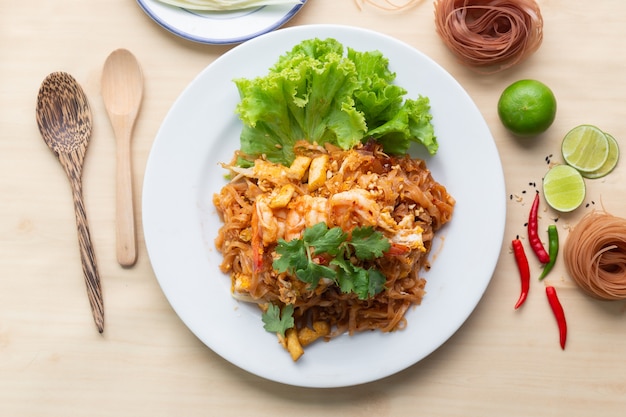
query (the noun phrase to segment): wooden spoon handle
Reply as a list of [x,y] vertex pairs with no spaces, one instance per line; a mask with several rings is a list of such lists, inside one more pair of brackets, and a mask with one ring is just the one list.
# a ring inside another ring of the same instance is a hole
[[75,152],[71,153],[58,155],[65,169],[71,184],[75,213],[82,267],[86,285],[88,297],[95,323],[99,332],[102,333],[104,329],[104,308],[102,292],[99,275],[97,268],[95,255],[90,235],[82,193],[82,183],[81,179],[79,158]]
[[136,263],[137,255],[133,195],[131,153],[131,148],[130,141],[132,129],[132,124],[128,123],[114,129],[117,138],[116,145],[116,249],[118,263],[123,266],[130,267]]

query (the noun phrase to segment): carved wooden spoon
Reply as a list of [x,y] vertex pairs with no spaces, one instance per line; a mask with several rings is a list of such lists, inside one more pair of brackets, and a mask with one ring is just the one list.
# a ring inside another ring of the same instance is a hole
[[132,182],[131,149],[131,137],[137,115],[141,105],[143,90],[143,77],[141,69],[134,55],[126,49],[119,49],[112,52],[105,61],[102,77],[102,95],[116,138],[116,177],[117,181],[116,216],[117,258],[121,265],[127,267],[134,265],[137,257]]
[[40,88],[37,101],[36,116],[38,127],[45,142],[58,158],[68,177],[71,185],[75,211],[82,267],[92,312],[98,330],[101,334],[104,329],[104,308],[99,275],[97,269],[95,256],[90,236],[82,192],[82,171],[85,154],[92,130],[91,111],[86,97],[81,87],[71,75],[64,72],[55,72],[48,75],[44,80]]

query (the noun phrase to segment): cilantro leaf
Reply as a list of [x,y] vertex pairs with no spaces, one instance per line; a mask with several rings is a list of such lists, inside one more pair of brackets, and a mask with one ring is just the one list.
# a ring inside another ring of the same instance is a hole
[[361,268],[355,281],[355,291],[360,299],[366,299],[379,293],[384,289],[384,285],[386,281],[386,277],[378,269],[368,269],[366,270]]
[[[355,293],[361,299],[366,299],[375,295],[383,290],[386,278],[381,272],[375,269],[366,269],[352,263],[350,259],[353,256],[362,261],[369,261],[381,256],[391,247],[388,239],[380,232],[371,227],[357,227],[353,229],[349,241],[348,236],[340,227],[328,228],[327,224],[322,222],[304,230],[302,239],[297,239],[287,242],[281,239],[276,249],[279,256],[273,263],[273,267],[280,273],[288,271],[296,276],[301,281],[309,284],[309,289],[313,291],[319,284],[320,279],[325,278],[333,280],[344,293]],[[313,255],[323,255],[330,259],[328,266],[317,263],[313,259]]]
[[282,312],[280,308],[274,304],[270,303],[266,311],[262,316],[262,321],[265,323],[263,328],[269,332],[277,333],[284,337],[287,329],[294,327],[295,323],[293,317],[294,307],[292,304],[288,304],[283,307]]
[[296,276],[302,281],[309,284],[309,289],[315,289],[319,283],[320,278],[328,278],[334,281],[336,276],[336,272],[332,269],[326,266],[318,264],[314,262],[310,262],[305,269],[300,269],[296,271]]
[[356,267],[354,273],[352,277],[354,289],[353,290],[357,295],[359,299],[367,299],[369,295],[370,291],[369,280],[369,274],[367,269]]
[[342,292],[347,293],[353,292],[357,295],[359,299],[364,300],[374,296],[383,291],[386,278],[378,269],[366,269],[355,265],[344,259],[334,259],[331,263],[339,267],[337,271],[337,282]]
[[273,261],[273,268],[280,272],[280,273],[288,271],[292,273],[297,270],[306,268],[308,263],[306,251],[303,240],[295,239],[288,242],[283,239],[280,239],[276,248],[276,252],[281,256]]
[[305,230],[303,238],[306,245],[314,247],[314,254],[321,254],[325,253],[335,257],[341,250],[341,244],[347,239],[347,235],[341,228],[337,227],[329,229],[325,223],[321,222],[306,230]]
[[336,258],[331,261],[331,265],[335,265],[338,266],[336,276],[336,281],[340,288],[343,293],[350,293],[355,291],[355,287],[353,278],[355,274],[355,266],[346,259],[344,258]]
[[305,229],[303,235],[302,240],[306,242],[309,246],[311,243],[324,237],[324,236],[328,231],[328,225],[324,222],[320,222]]
[[380,232],[376,231],[371,227],[358,227],[353,230],[351,239],[349,243],[353,247],[355,256],[361,260],[371,260],[382,256],[384,252],[388,251],[391,245],[386,237]]

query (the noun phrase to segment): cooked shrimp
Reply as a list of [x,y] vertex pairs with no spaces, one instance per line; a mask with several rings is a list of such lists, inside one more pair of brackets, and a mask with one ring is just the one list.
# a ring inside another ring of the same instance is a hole
[[262,243],[266,246],[277,241],[278,238],[282,238],[284,236],[285,226],[284,218],[285,220],[287,213],[285,208],[277,209],[272,209],[270,205],[271,201],[271,198],[267,196],[260,196],[255,203],[252,220],[253,236],[260,236]]
[[328,200],[323,197],[313,197],[309,195],[302,195],[295,199],[290,205],[286,220],[285,234],[284,239],[288,241],[292,239],[297,239],[301,237],[304,229],[321,222],[328,223]]
[[260,196],[255,203],[255,208],[252,219],[252,232],[255,237],[266,246],[275,242],[279,239],[284,239],[288,241],[293,239],[300,238],[305,228],[310,227],[321,222],[328,223],[328,200],[323,197],[313,197],[309,195],[301,195],[293,197],[287,207],[272,208],[273,197],[269,196]]
[[373,226],[377,224],[380,213],[380,207],[367,190],[359,189],[353,189],[335,194],[329,200],[329,212],[331,221],[336,225],[351,228],[356,225],[367,226]]

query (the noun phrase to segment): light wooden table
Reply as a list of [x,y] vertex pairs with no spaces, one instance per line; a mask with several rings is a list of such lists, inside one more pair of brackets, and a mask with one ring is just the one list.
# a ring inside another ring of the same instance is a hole
[[[492,130],[504,166],[507,193],[525,197],[507,201],[507,224],[499,264],[484,297],[463,327],[443,346],[418,364],[384,380],[350,388],[323,390],[297,388],[264,381],[224,361],[196,339],[171,309],[152,272],[141,232],[140,192],[135,192],[139,235],[139,260],[133,268],[123,270],[115,259],[114,196],[115,143],[100,94],[100,74],[108,53],[122,46],[134,52],[145,69],[145,96],[133,143],[135,190],[140,190],[147,156],[161,122],[178,95],[202,69],[233,46],[200,45],[175,37],[151,21],[133,0],[67,0],[23,2],[0,0],[0,293],[0,416],[272,416],[276,415],[303,416],[568,416],[622,416],[626,407],[626,321],[623,302],[597,302],[582,294],[558,263],[548,282],[557,287],[568,318],[570,332],[566,351],[559,349],[556,325],[542,290],[535,284],[523,311],[512,310],[519,291],[518,276],[509,246],[510,240],[523,231],[529,206],[528,182],[539,182],[547,167],[544,158],[551,153],[558,157],[560,139],[571,127],[585,122],[598,125],[625,143],[626,75],[626,3],[619,0],[539,0],[546,26],[543,46],[525,63],[495,76],[480,76],[459,65],[435,33],[432,1],[426,1],[406,13],[394,14],[367,8],[359,10],[351,0],[311,0],[287,26],[317,23],[345,24],[378,30],[413,45],[445,67],[473,97]],[[85,199],[106,299],[107,325],[104,335],[97,334],[90,315],[79,260],[70,190],[60,166],[41,139],[35,121],[35,101],[39,85],[47,74],[60,69],[74,75],[89,95],[96,122],[84,172]],[[548,133],[535,140],[520,141],[507,134],[497,119],[496,104],[502,88],[521,78],[538,78],[552,87],[559,101],[558,118]],[[587,202],[597,208],[602,204],[610,213],[626,216],[626,168],[622,162],[609,177],[589,183]],[[591,208],[582,208],[558,221],[563,240],[568,228]],[[542,227],[553,214],[544,212]],[[488,237],[473,237],[472,245]]]

